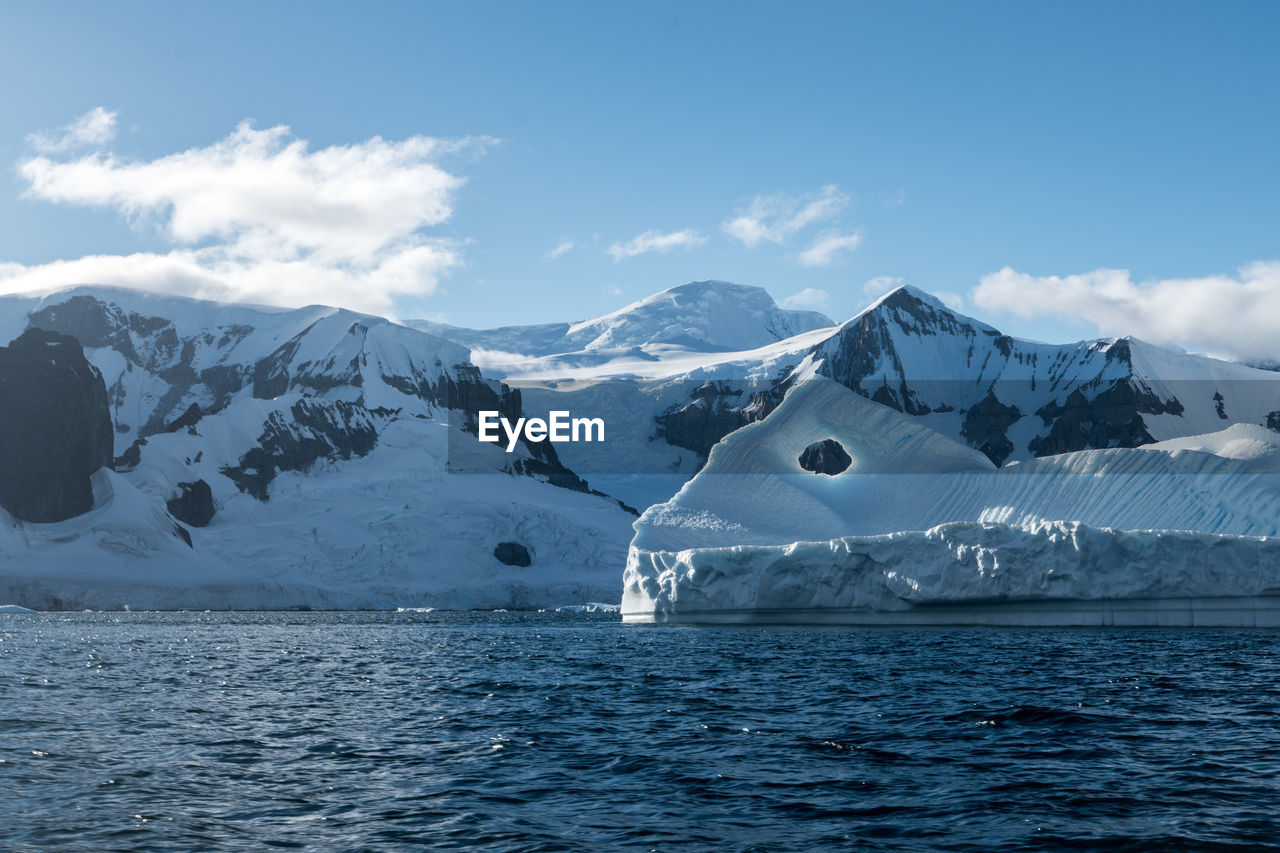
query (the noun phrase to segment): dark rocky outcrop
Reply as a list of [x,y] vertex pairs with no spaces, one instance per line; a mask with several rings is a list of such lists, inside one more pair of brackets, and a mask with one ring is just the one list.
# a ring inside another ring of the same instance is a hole
[[669,444],[690,450],[705,458],[720,439],[749,422],[739,403],[742,391],[722,382],[708,382],[693,391],[690,401],[663,413],[659,419],[661,433]]
[[[179,352],[179,340],[170,320],[158,317],[150,317],[127,311],[89,295],[76,295],[62,302],[39,309],[28,316],[31,327],[73,336],[82,346],[89,348],[110,348],[119,352],[134,363],[157,362],[170,358]],[[135,336],[139,338],[152,338],[147,356],[140,354],[134,344]]]
[[520,390],[484,379],[478,368],[468,364],[459,364],[452,367],[456,378],[445,376],[434,384],[421,380],[415,382],[403,377],[383,377],[384,381],[406,394],[413,394],[426,401],[464,414],[462,428],[473,435],[478,433],[478,411],[498,411],[501,417],[516,420],[522,413],[522,396]]
[[241,457],[239,465],[223,468],[222,473],[234,481],[240,490],[266,502],[270,483],[280,471],[305,471],[321,459],[348,459],[367,455],[377,443],[377,427],[373,413],[359,404],[344,402],[328,402],[305,397],[293,404],[287,417],[281,412],[272,413],[256,446]]
[[0,352],[0,504],[16,518],[31,522],[56,522],[83,513],[93,506],[91,474],[112,463],[113,431],[106,390],[102,375],[86,359],[78,341],[72,336],[31,328]]
[[1013,443],[1007,438],[1007,430],[1023,416],[1017,407],[1003,404],[998,400],[993,391],[989,390],[985,398],[967,411],[961,429],[961,436],[969,444],[982,452],[998,467],[1014,450]]
[[[929,414],[931,410],[929,406],[919,402],[917,393],[910,388],[904,378],[900,380],[896,389],[890,387],[887,380],[876,386],[874,391],[869,395],[872,401],[909,415],[920,415]],[[852,389],[866,397],[866,391],[858,386]]]
[[141,448],[147,446],[147,440],[143,438],[135,440],[124,452],[115,458],[113,465],[114,470],[121,472],[131,471],[139,465],[141,461]]
[[216,511],[210,486],[205,480],[199,479],[192,482],[183,482],[178,484],[181,491],[179,495],[167,501],[167,507],[171,515],[190,526],[204,527],[211,521]]
[[[29,317],[30,327],[72,335],[86,348],[105,348],[114,350],[125,358],[126,368],[121,377],[106,390],[118,431],[126,432],[136,427],[138,438],[173,429],[174,422],[192,415],[190,404],[176,420],[173,415],[197,391],[207,402],[199,411],[206,415],[223,407],[250,379],[244,368],[234,365],[217,365],[197,373],[193,366],[198,344],[212,345],[216,339],[209,332],[193,338],[181,336],[171,320],[127,310],[111,302],[84,293],[32,312]],[[137,414],[126,407],[128,393],[126,377],[139,368],[163,380],[167,388],[142,424],[130,424],[127,419]],[[221,334],[217,341],[219,348],[230,348],[250,334],[252,329],[241,324],[218,328]]]
[[531,565],[531,556],[526,546],[517,542],[504,541],[495,546],[493,553],[496,559],[507,565],[525,567]]
[[827,439],[820,442],[816,442],[806,447],[799,457],[799,465],[805,470],[815,473],[833,476],[845,472],[851,465],[853,460],[840,443],[832,439]]
[[[815,348],[822,358],[818,371],[873,401],[910,415],[927,415],[931,410],[908,381],[893,342],[893,329],[921,337],[954,336],[973,341],[981,336],[997,337],[996,346],[1005,354],[1010,350],[1011,341],[990,329],[973,325],[950,311],[936,307],[906,289],[900,289],[885,297],[876,310],[869,311],[846,325],[831,339]],[[873,387],[866,387],[863,381],[880,373],[884,375]],[[897,382],[890,382],[889,376],[899,377]]]
[[165,432],[172,433],[190,427],[194,427],[204,415],[198,403],[192,403],[184,413],[165,427]]
[[1050,429],[1048,433],[1031,441],[1027,446],[1036,457],[1093,448],[1136,447],[1155,441],[1147,430],[1141,414],[1182,414],[1182,404],[1175,399],[1166,402],[1145,388],[1137,388],[1129,381],[1119,380],[1110,388],[1098,394],[1090,401],[1079,387],[1072,391],[1061,406],[1054,401],[1036,412]]
[[658,430],[657,437],[665,439],[669,444],[693,451],[705,460],[713,446],[730,433],[741,427],[764,418],[780,403],[791,383],[780,379],[774,386],[748,395],[744,389],[724,380],[707,381],[695,388],[689,395],[689,401],[672,407],[657,417]]

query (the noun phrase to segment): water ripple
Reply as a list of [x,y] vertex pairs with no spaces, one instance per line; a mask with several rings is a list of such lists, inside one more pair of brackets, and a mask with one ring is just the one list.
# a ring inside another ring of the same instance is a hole
[[575,614],[405,614],[17,614],[0,616],[0,792],[4,849],[67,851],[458,848],[545,851],[618,849],[759,850],[1280,850],[1280,633],[1250,631],[649,629],[620,626],[612,617]]

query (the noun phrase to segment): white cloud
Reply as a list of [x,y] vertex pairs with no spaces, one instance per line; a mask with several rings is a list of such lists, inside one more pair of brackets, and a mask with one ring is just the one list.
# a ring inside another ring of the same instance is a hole
[[547,252],[548,259],[556,259],[567,253],[575,248],[575,242],[571,240],[565,240],[560,242],[557,246]]
[[821,236],[807,249],[797,255],[797,260],[800,265],[808,267],[826,266],[836,261],[844,252],[856,250],[862,241],[861,232],[845,235],[831,233]]
[[900,189],[892,196],[888,197],[882,202],[882,206],[886,209],[891,209],[903,206],[906,202],[905,190]]
[[49,153],[63,152],[80,148],[105,146],[114,139],[116,131],[117,112],[107,110],[102,107],[95,107],[69,124],[54,131],[44,131],[32,134],[27,137],[28,143],[38,150]]
[[57,203],[113,209],[139,224],[150,223],[175,247],[171,252],[89,257],[40,265],[0,264],[0,293],[87,283],[109,283],[189,295],[290,305],[324,302],[382,314],[390,311],[397,296],[430,294],[444,274],[461,263],[458,241],[431,237],[422,231],[451,219],[455,194],[464,181],[437,165],[442,156],[488,146],[490,139],[450,141],[416,136],[397,142],[375,137],[363,142],[314,150],[283,126],[259,130],[245,122],[222,141],[147,161],[126,161],[106,152],[66,159],[36,155],[19,163],[18,173],[28,184],[26,197]]
[[1280,354],[1280,341],[1276,334],[1276,317],[1280,315],[1280,261],[1257,262],[1241,268],[1234,276],[1222,275],[1199,278],[1150,280],[1135,283],[1128,270],[1100,269],[1083,274],[1063,276],[1033,276],[1007,268],[983,277],[969,297],[974,304],[988,310],[1004,310],[1023,317],[1057,317],[1091,323],[1104,336],[1132,335],[1152,343],[1190,347],[1245,359],[1277,358]]
[[830,300],[830,294],[825,290],[817,288],[806,288],[786,298],[779,303],[780,307],[788,309],[802,309],[825,310]]
[[952,310],[958,312],[965,310],[965,301],[963,296],[957,293],[946,291],[939,291],[932,294],[937,298],[945,305]]
[[865,297],[873,300],[893,290],[902,285],[904,281],[901,277],[885,276],[876,276],[866,282],[863,286],[863,293]]
[[811,224],[831,218],[847,205],[849,199],[834,185],[828,185],[815,192],[799,197],[787,194],[757,195],[747,208],[734,218],[723,223],[721,229],[748,248],[753,248],[764,241],[781,244],[789,237]]
[[665,253],[676,250],[688,250],[706,243],[706,239],[691,228],[664,234],[655,230],[647,231],[633,238],[624,244],[615,242],[606,251],[617,261],[650,252]]
[[98,255],[29,266],[15,263],[0,263],[0,293],[50,290],[83,283],[112,285],[199,298],[278,305],[329,304],[377,314],[393,314],[392,298],[399,294],[426,294],[434,289],[439,278],[462,261],[454,246],[439,243],[388,254],[380,263],[354,267],[324,263],[311,258],[292,260],[267,260],[238,257],[221,246],[198,249],[178,249],[165,253],[137,253],[126,255]]
[[[866,282],[862,287],[863,294],[866,298],[873,301],[898,288],[906,283],[902,277],[888,276],[876,276]],[[937,291],[931,294],[953,311],[959,311],[963,310],[965,303],[964,297],[957,293],[945,291]]]

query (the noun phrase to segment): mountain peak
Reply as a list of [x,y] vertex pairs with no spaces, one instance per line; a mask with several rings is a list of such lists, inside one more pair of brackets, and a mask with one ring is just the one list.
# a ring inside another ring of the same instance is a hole
[[709,279],[700,281],[692,281],[665,289],[641,301],[646,301],[667,295],[691,297],[712,294],[742,298],[765,298],[772,302],[772,298],[764,288],[759,286],[738,284],[722,280]]
[[913,286],[904,284],[890,290],[842,325],[841,330],[852,328],[864,327],[869,323],[888,323],[910,333],[936,334],[942,331],[952,334],[964,329],[969,334],[1001,335],[999,331],[984,322],[955,311],[929,292]]
[[565,338],[582,350],[612,349],[650,345],[672,345],[700,351],[724,351],[754,349],[810,330],[834,325],[833,321],[818,312],[781,309],[765,288],[714,280],[690,282],[664,290],[605,315],[573,324]]
[[909,284],[901,284],[886,293],[873,302],[867,309],[870,310],[883,305],[893,308],[898,308],[921,303],[937,310],[956,313],[931,293]]

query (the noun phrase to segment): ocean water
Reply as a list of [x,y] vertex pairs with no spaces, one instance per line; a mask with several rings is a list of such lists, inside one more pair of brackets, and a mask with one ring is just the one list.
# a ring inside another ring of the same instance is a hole
[[0,848],[7,850],[412,850],[426,847],[507,850],[1247,850],[1280,849],[1280,632],[1179,630],[657,628],[620,625],[614,616],[551,614],[352,613],[136,613],[0,615]]

